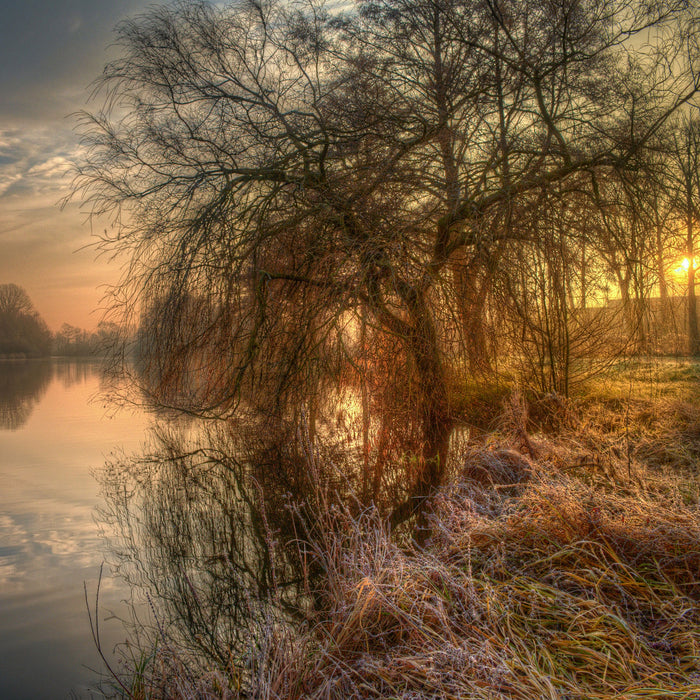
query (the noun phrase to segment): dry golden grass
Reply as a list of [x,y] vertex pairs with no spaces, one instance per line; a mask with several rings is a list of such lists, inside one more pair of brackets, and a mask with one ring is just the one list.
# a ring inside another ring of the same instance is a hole
[[353,518],[337,511],[327,514],[327,535],[313,550],[325,569],[323,605],[303,630],[270,625],[260,637],[264,640],[242,670],[234,661],[229,669],[201,674],[193,683],[177,655],[160,653],[158,677],[169,680],[159,693],[142,697],[204,698],[223,697],[298,698],[567,698],[700,698],[700,516],[696,506],[665,506],[656,499],[613,495],[568,476],[539,473],[515,495],[499,495],[498,489],[458,484],[435,500],[433,537],[423,551],[402,548],[393,541],[374,512]]
[[652,500],[613,496],[568,477],[539,474],[515,496],[499,497],[493,489],[460,485],[437,499],[434,516],[434,536],[425,551],[404,551],[392,543],[372,515],[343,525],[345,541],[336,558],[326,560],[331,607],[312,631],[316,641],[310,644],[300,697],[321,698],[643,698],[700,697],[700,518],[695,508],[667,508]]
[[[642,399],[620,404],[590,398],[559,405],[556,431],[535,433],[522,411],[507,412],[497,432],[465,450],[453,471],[452,481],[433,499],[430,537],[423,548],[393,538],[375,511],[354,515],[334,507],[321,508],[322,535],[311,543],[312,554],[323,573],[319,586],[319,603],[305,625],[293,627],[268,620],[249,655],[232,660],[228,669],[196,669],[172,651],[160,650],[139,676],[139,698],[363,698],[459,698],[533,700],[700,698],[700,508],[698,504],[697,456],[700,452],[700,409],[695,403],[668,399]],[[529,454],[514,452],[514,444],[528,428]]]

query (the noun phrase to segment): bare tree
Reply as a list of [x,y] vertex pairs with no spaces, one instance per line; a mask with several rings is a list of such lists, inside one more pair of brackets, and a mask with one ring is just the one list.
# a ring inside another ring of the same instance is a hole
[[23,314],[32,315],[36,312],[29,296],[25,289],[14,283],[8,283],[0,285],[0,313],[5,313],[18,315]]
[[601,287],[610,271],[602,262],[601,243],[604,239],[596,229],[599,213],[589,198],[572,192],[561,192],[553,185],[542,197],[532,217],[520,223],[530,234],[530,240],[510,242],[506,255],[508,267],[502,271],[495,283],[495,299],[500,311],[499,347],[503,353],[506,348],[510,356],[510,369],[516,368],[522,383],[540,393],[555,393],[567,396],[571,387],[597,369],[620,348],[612,342],[610,327],[615,319],[604,309],[586,306],[586,298],[602,300]]
[[43,319],[39,315],[26,291],[21,287],[13,283],[0,285],[0,355],[4,355],[24,357],[41,357],[49,355],[51,344],[51,334]]
[[[552,185],[565,194],[625,170],[672,113],[696,93],[697,83],[686,54],[694,9],[682,1],[598,0],[495,2],[491,0],[371,0],[339,15],[313,0],[293,4],[273,1],[237,3],[221,8],[198,2],[151,10],[118,30],[123,56],[107,67],[97,86],[106,98],[104,111],[81,117],[89,155],[79,169],[77,186],[96,213],[112,212],[118,227],[104,245],[130,256],[131,265],[119,294],[133,313],[157,298],[170,369],[180,376],[193,372],[187,409],[229,416],[241,399],[282,417],[305,405],[312,414],[342,375],[341,366],[372,338],[375,346],[392,348],[398,362],[388,364],[386,379],[402,399],[406,425],[391,427],[413,436],[419,464],[392,519],[398,523],[420,506],[443,477],[454,420],[449,377],[473,335],[459,319],[457,273],[465,261],[493,261],[502,242],[526,242],[534,233],[525,226]],[[643,55],[649,78],[644,102],[622,92],[634,53]],[[482,313],[475,283],[473,313]],[[192,298],[203,311],[192,317]]]

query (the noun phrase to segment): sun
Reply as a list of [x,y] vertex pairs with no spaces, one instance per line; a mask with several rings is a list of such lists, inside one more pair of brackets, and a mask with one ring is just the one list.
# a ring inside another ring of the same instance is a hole
[[[680,266],[674,270],[675,273],[680,274],[688,271],[690,267],[690,259],[686,257],[682,261]],[[698,258],[693,258],[693,269],[697,269],[700,265]]]

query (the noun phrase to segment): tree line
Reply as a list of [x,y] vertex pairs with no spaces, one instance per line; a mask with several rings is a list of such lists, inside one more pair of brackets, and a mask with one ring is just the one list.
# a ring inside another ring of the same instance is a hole
[[93,356],[105,353],[114,342],[119,330],[116,324],[104,321],[99,323],[96,331],[91,332],[64,323],[58,332],[52,333],[34,306],[26,290],[13,283],[0,284],[0,357],[29,358],[47,357],[51,355],[70,356]]
[[[229,419],[251,410],[281,424],[316,421],[333,398],[352,390],[360,397],[364,446],[414,457],[400,478],[405,498],[391,518],[400,523],[442,481],[454,427],[462,420],[460,387],[506,368],[542,392],[568,393],[572,377],[605,353],[650,350],[649,297],[671,298],[669,265],[680,253],[685,259],[687,350],[700,351],[695,296],[695,256],[698,201],[699,9],[693,0],[361,0],[338,8],[319,1],[244,0],[225,5],[196,2],[153,8],[118,29],[119,58],[107,65],[95,88],[105,98],[101,108],[80,118],[87,154],[77,170],[75,190],[97,215],[109,214],[116,224],[101,245],[128,259],[127,274],[114,296],[126,327],[137,325],[162,399],[192,412]],[[376,496],[388,481],[377,458],[365,479]],[[619,313],[610,312],[612,297],[620,297]]]

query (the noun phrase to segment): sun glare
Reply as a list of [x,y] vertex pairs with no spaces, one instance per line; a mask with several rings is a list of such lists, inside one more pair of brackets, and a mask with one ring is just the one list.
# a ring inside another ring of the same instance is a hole
[[[683,260],[680,266],[675,269],[675,273],[680,274],[688,271],[690,267],[690,259],[686,257]],[[693,269],[698,269],[700,262],[699,264],[698,258],[693,258]]]

